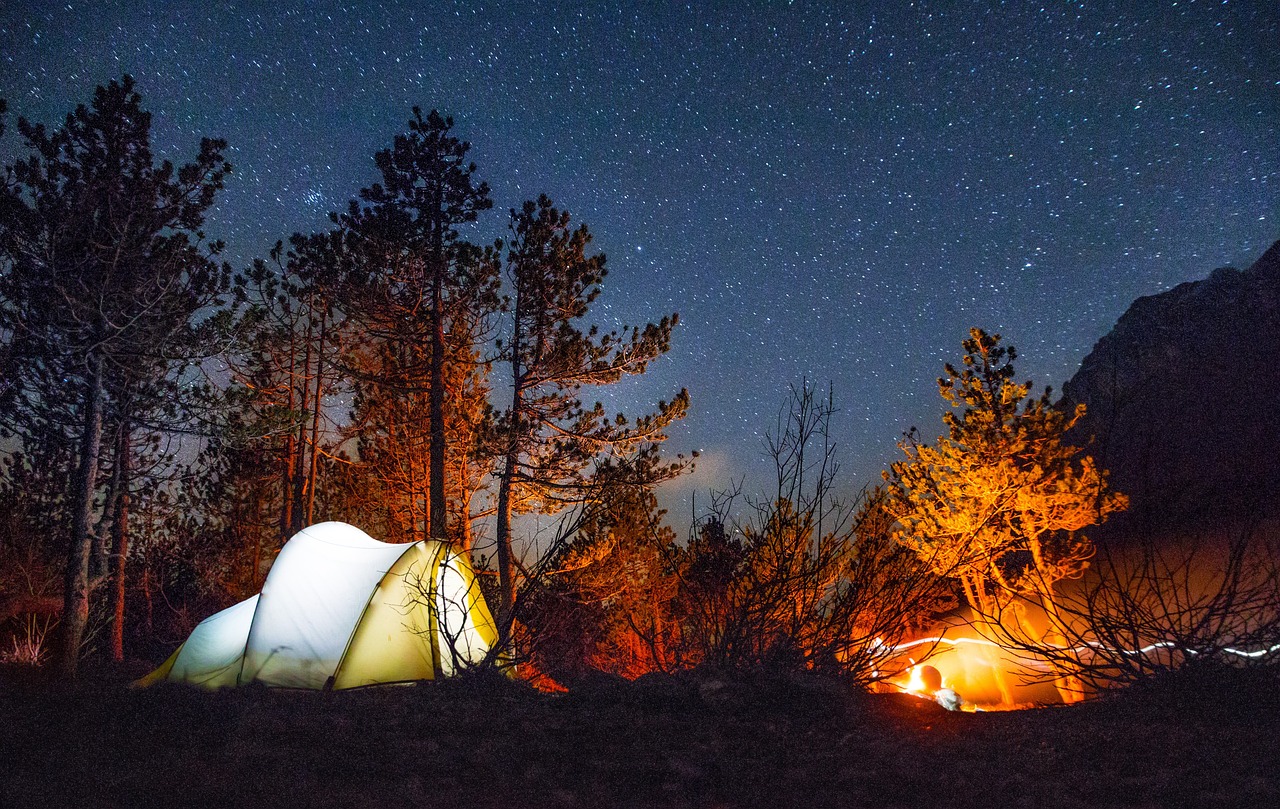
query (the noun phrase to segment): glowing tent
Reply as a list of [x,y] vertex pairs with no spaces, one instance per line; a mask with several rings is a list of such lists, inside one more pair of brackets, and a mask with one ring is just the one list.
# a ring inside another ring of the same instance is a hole
[[380,683],[420,680],[450,675],[463,666],[481,661],[496,642],[496,629],[468,561],[442,543],[430,540],[409,544],[384,544],[347,523],[326,522],[303,529],[285,544],[269,572],[260,594],[204,619],[166,662],[139,683],[145,685],[162,680],[181,681],[213,688],[258,682],[271,686],[314,689],[340,689]]

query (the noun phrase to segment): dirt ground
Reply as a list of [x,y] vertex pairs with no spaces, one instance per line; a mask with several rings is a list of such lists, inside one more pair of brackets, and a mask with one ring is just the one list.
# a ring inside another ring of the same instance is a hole
[[778,674],[647,676],[633,683],[601,677],[560,695],[541,694],[511,681],[478,679],[324,694],[246,688],[212,693],[174,686],[131,691],[120,673],[91,672],[74,686],[52,685],[0,672],[0,807],[391,807],[776,807],[799,806],[935,807],[1280,806],[1280,705],[1274,675],[1190,676],[1084,705],[987,714],[950,713],[912,696],[858,694],[833,681]]

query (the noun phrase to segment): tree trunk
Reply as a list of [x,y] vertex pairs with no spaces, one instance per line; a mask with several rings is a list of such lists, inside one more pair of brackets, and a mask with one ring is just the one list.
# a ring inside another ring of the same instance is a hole
[[513,623],[516,589],[514,571],[514,557],[510,533],[511,519],[511,495],[520,452],[520,423],[523,406],[523,381],[522,364],[523,338],[521,325],[522,297],[517,286],[513,318],[513,326],[511,347],[512,393],[504,467],[500,477],[496,518],[496,559],[499,577],[499,606],[497,618],[500,644],[505,646],[509,640]]
[[144,610],[143,627],[147,637],[150,638],[154,632],[154,606],[151,585],[151,572],[149,566],[144,566],[141,585],[142,594],[144,599]]
[[[1046,614],[1048,626],[1042,641],[1046,645],[1066,646],[1067,639],[1052,582],[1045,579],[1043,572],[1048,568],[1043,556],[1043,547],[1037,537],[1029,542],[1036,570],[1035,588],[1042,607]],[[1055,661],[1053,665],[1059,674],[1054,680],[1055,687],[1064,704],[1074,704],[1084,700],[1084,686],[1080,677],[1066,669],[1066,665]]]
[[[294,523],[293,505],[294,457],[298,451],[296,434],[290,429],[286,442],[285,452],[281,466],[281,502],[279,540],[282,544],[290,538],[294,532],[292,527]],[[287,375],[288,387],[287,408],[289,412],[293,412],[296,405],[296,350],[296,333],[291,327],[290,334],[288,369]]]
[[89,361],[89,372],[84,391],[84,417],[79,447],[80,461],[73,491],[73,526],[66,567],[60,655],[58,673],[65,678],[75,678],[80,648],[88,619],[89,605],[89,561],[92,542],[91,527],[98,458],[100,450],[103,394],[101,380],[102,358],[95,354]]
[[126,420],[120,427],[116,456],[116,465],[120,483],[118,493],[113,530],[115,571],[114,578],[114,612],[111,653],[113,660],[118,662],[124,659],[123,645],[126,601],[126,563],[129,541],[128,528],[131,437],[131,427]]
[[327,332],[327,318],[322,318],[319,335],[316,361],[315,384],[309,453],[309,468],[307,477],[306,520],[307,525],[314,524],[314,510],[316,494],[316,481],[319,451],[318,446],[321,415],[321,399],[323,391],[323,361]]
[[[993,641],[1000,637],[999,624],[1002,618],[998,604],[993,603],[990,597],[985,591],[984,582],[979,578],[966,575],[960,577],[963,585],[966,598],[976,615],[975,627],[982,638]],[[1002,656],[996,653],[991,659],[990,666],[992,677],[1000,694],[1002,703],[1011,706],[1015,704],[1014,696],[1006,674]]]
[[496,522],[496,561],[499,578],[499,599],[497,619],[500,645],[507,645],[513,620],[515,595],[514,558],[510,533],[511,513],[511,493],[512,479],[516,469],[517,458],[515,451],[509,451],[506,457],[504,469],[499,482]]
[[110,567],[111,540],[114,536],[121,485],[121,470],[117,462],[113,466],[101,518],[98,523],[91,546],[89,570],[90,589],[94,587],[109,575]]
[[[429,415],[431,444],[430,449],[429,490],[430,497],[428,530],[431,537],[447,542],[447,528],[445,478],[445,453],[446,439],[444,421],[444,343],[443,285],[445,269],[442,245],[437,241],[434,252],[432,274],[430,389]],[[438,241],[443,236],[438,233],[434,236]]]
[[[262,531],[251,530],[253,540],[250,567],[244,580],[247,585],[247,589],[261,590],[260,572],[262,557]],[[252,499],[252,507],[249,513],[259,515],[262,510],[261,493],[256,488]]]
[[293,460],[294,465],[292,490],[289,494],[291,501],[290,508],[291,518],[289,536],[293,536],[304,527],[305,516],[304,509],[304,502],[307,483],[306,477],[308,449],[307,445],[308,425],[305,416],[310,408],[314,408],[315,404],[310,399],[310,381],[312,353],[311,324],[309,322],[305,334],[306,343],[301,375],[299,379],[301,386],[301,398],[298,412],[300,416],[297,423],[297,435]]
[[457,550],[464,555],[469,555],[474,543],[474,538],[472,522],[469,515],[465,515],[460,519],[461,525],[461,547]]

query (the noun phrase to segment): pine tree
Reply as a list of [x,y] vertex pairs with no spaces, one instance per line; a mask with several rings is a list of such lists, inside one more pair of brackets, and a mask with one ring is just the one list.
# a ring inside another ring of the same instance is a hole
[[[625,376],[644,373],[649,363],[668,350],[675,314],[643,328],[606,332],[581,325],[605,278],[605,256],[586,254],[592,236],[584,225],[571,230],[569,213],[558,209],[545,195],[512,211],[506,264],[512,299],[511,334],[501,347],[510,371],[511,400],[497,428],[501,465],[496,512],[496,562],[500,581],[498,615],[500,632],[511,629],[517,586],[511,527],[512,513],[534,510],[551,513],[580,500],[589,483],[591,464],[614,454],[623,456],[650,448],[663,440],[665,427],[683,416],[688,404],[687,391],[681,390],[671,402],[659,402],[656,411],[631,423],[622,413],[610,420],[600,403],[588,408],[581,399],[583,388],[611,384]],[[679,467],[641,464],[655,474],[672,475]]]
[[960,370],[948,364],[938,382],[940,394],[951,409],[942,416],[948,432],[932,446],[919,442],[911,431],[899,445],[906,456],[887,472],[889,507],[898,522],[893,537],[928,562],[939,575],[957,578],[970,605],[982,617],[997,621],[1012,603],[1028,634],[1042,640],[1015,599],[1029,599],[1047,611],[1053,634],[1057,618],[1055,583],[1082,575],[1094,548],[1080,530],[1101,522],[1128,503],[1123,495],[1112,491],[1091,457],[1063,441],[1064,435],[1084,414],[1084,404],[1064,413],[1051,405],[1049,388],[1038,398],[1029,398],[1030,384],[1014,382],[1015,348],[1000,346],[1000,337],[975,328],[963,345],[966,353]]
[[[478,213],[491,207],[487,184],[474,182],[475,164],[465,162],[471,145],[452,136],[453,121],[433,110],[425,119],[416,107],[405,134],[396,135],[392,148],[379,151],[374,158],[383,181],[360,191],[366,208],[353,201],[340,220],[360,242],[368,268],[362,284],[351,288],[357,317],[371,340],[382,342],[373,364],[363,375],[364,382],[375,387],[363,400],[370,406],[394,407],[394,397],[422,395],[425,399],[428,465],[425,488],[429,499],[423,535],[449,539],[449,405],[466,401],[483,410],[483,386],[470,371],[459,372],[455,363],[475,363],[474,351],[486,332],[487,319],[497,308],[497,269],[491,255],[460,238],[458,227],[475,221]],[[403,413],[385,412],[364,418],[380,419],[389,432],[381,451],[392,454],[408,447],[394,443],[400,435],[390,425],[403,423]],[[411,462],[399,465],[413,475],[414,492],[423,488]]]
[[[279,242],[271,253],[272,262],[256,262],[251,270],[237,278],[237,292],[244,308],[238,329],[242,339],[227,360],[232,373],[231,405],[238,413],[237,423],[226,425],[224,446],[229,452],[249,445],[266,460],[274,491],[267,500],[277,505],[278,525],[275,546],[316,520],[316,503],[324,484],[320,479],[324,458],[334,456],[341,432],[334,418],[335,402],[352,391],[345,372],[357,341],[352,321],[339,305],[356,262],[345,232],[340,229],[328,233],[291,236],[288,250]],[[263,470],[244,469],[254,478],[261,478]]]
[[[522,614],[533,639],[532,652],[536,668],[562,681],[592,670],[606,671],[631,679],[648,672],[669,670],[674,666],[679,627],[671,611],[678,581],[668,566],[677,549],[675,533],[662,522],[666,511],[659,509],[651,486],[636,484],[637,470],[610,467],[596,472],[596,495],[586,504],[573,536],[542,565],[550,574],[539,579]],[[659,463],[655,457],[640,462]]]
[[73,676],[89,608],[90,562],[104,423],[145,412],[124,413],[143,401],[119,396],[125,390],[138,393],[165,380],[175,381],[193,353],[225,321],[201,319],[225,288],[229,271],[209,259],[219,245],[208,243],[199,228],[230,167],[222,158],[225,142],[203,139],[196,160],[177,169],[167,161],[156,165],[150,147],[150,120],[130,77],[97,89],[91,105],[78,107],[54,133],[20,118],[17,126],[31,155],[10,167],[0,217],[0,330],[11,335],[6,375],[11,382],[9,424],[24,423],[31,429],[49,429],[59,411],[70,418],[62,425],[75,440],[73,486],[70,504],[72,529],[66,571],[61,670]]

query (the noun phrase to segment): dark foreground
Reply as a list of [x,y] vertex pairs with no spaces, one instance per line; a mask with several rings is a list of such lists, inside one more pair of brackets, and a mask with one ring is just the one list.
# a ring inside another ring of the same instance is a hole
[[72,689],[0,677],[0,807],[289,807],[313,806],[549,807],[926,806],[931,807],[1280,806],[1280,706],[1271,677],[1198,677],[1081,706],[993,714],[950,714],[911,696],[850,694],[833,682],[760,675],[737,677],[649,677],[631,684],[603,679],[554,697],[505,681],[460,681],[329,694],[281,692],[254,688],[208,693],[173,686],[133,692],[111,677],[88,678]]

